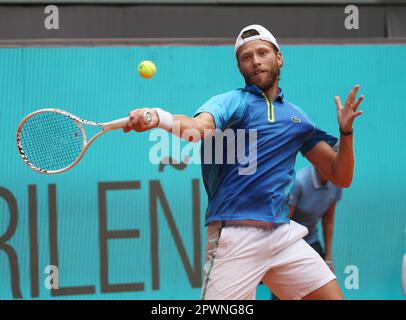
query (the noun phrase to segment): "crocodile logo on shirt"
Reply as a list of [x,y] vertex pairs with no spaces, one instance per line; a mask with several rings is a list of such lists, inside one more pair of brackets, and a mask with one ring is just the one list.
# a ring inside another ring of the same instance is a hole
[[293,122],[299,123],[302,121],[300,119],[294,116],[292,116],[291,119]]

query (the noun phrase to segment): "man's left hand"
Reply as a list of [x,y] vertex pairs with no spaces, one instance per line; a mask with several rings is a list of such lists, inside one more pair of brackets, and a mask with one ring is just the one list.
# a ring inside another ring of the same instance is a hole
[[349,94],[343,108],[340,97],[336,96],[335,101],[337,109],[337,114],[340,130],[343,132],[351,132],[353,128],[353,120],[364,112],[361,111],[356,112],[358,108],[364,97],[362,94],[355,103],[354,103],[358,89],[359,89],[359,85],[355,85]]

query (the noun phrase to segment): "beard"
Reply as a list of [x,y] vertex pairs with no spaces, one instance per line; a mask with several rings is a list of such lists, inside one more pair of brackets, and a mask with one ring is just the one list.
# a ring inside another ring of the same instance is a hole
[[261,89],[263,91],[265,91],[273,87],[278,80],[279,80],[280,72],[280,67],[275,62],[275,65],[269,70],[262,73],[260,78],[254,76],[254,72],[252,72],[248,74],[243,74],[244,78],[247,85],[254,85]]

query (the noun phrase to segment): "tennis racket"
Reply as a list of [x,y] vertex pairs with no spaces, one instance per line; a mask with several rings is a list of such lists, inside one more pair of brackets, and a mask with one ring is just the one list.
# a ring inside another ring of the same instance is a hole
[[[64,172],[72,168],[80,161],[90,145],[94,142],[96,138],[109,131],[123,128],[129,119],[128,117],[119,119],[105,123],[94,122],[82,119],[65,111],[57,109],[41,109],[27,115],[20,123],[17,130],[17,147],[22,160],[33,170],[39,173],[46,174],[55,174]],[[97,127],[99,131],[87,141],[85,126]]]

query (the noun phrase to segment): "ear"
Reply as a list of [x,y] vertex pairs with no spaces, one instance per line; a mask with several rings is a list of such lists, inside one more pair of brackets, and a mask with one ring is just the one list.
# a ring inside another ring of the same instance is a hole
[[279,67],[282,68],[284,63],[282,54],[279,50],[278,52],[277,55],[277,62]]

